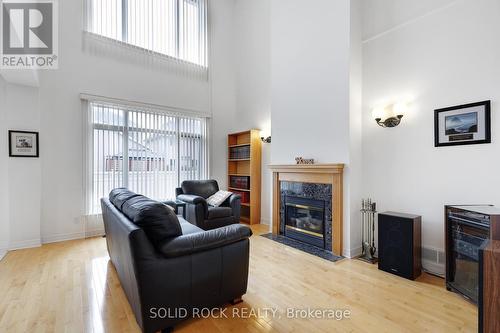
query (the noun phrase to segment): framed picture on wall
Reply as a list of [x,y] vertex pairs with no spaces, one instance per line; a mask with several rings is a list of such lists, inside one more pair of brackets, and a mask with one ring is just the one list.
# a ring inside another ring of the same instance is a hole
[[14,130],[9,130],[9,157],[31,157],[35,158],[39,157],[39,133],[37,132],[18,131]]
[[476,144],[491,143],[491,101],[481,102],[439,109],[435,110],[435,147]]

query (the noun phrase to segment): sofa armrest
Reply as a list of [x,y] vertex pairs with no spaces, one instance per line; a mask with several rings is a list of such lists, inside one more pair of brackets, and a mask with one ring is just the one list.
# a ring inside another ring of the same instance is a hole
[[249,238],[252,234],[251,228],[241,225],[235,224],[229,226],[208,231],[185,235],[174,238],[166,242],[158,248],[159,252],[168,258],[178,257],[221,247]]

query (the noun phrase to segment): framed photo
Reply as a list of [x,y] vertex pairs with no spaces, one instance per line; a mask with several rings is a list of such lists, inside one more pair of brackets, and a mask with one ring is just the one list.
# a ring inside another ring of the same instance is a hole
[[39,133],[37,132],[17,131],[13,130],[9,130],[9,157],[30,157],[39,158]]
[[491,143],[491,101],[481,102],[439,109],[435,110],[435,147],[476,144]]

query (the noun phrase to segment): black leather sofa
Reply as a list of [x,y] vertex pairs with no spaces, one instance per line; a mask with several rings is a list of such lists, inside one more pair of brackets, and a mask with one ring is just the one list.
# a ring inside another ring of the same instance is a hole
[[205,230],[210,230],[233,224],[240,223],[241,201],[241,196],[237,194],[232,194],[220,207],[210,207],[205,200],[220,190],[216,180],[191,180],[182,182],[181,187],[176,189],[177,199],[186,203],[186,219],[191,223]]
[[169,331],[177,323],[190,317],[195,309],[216,307],[240,298],[247,290],[249,256],[249,238],[252,233],[248,227],[241,225],[233,225],[209,231],[205,231],[176,216],[171,208],[158,202],[124,189],[116,189],[111,192],[109,197],[101,200],[108,252],[137,321],[143,332]]

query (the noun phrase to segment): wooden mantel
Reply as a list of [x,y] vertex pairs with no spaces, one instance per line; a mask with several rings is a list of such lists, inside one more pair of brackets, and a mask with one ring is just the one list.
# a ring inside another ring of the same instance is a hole
[[273,173],[273,205],[272,228],[273,234],[279,234],[281,197],[280,184],[281,181],[327,184],[332,184],[332,251],[335,255],[342,256],[343,224],[343,174],[344,164],[319,164],[307,165],[291,164],[289,165],[270,165],[269,167]]

